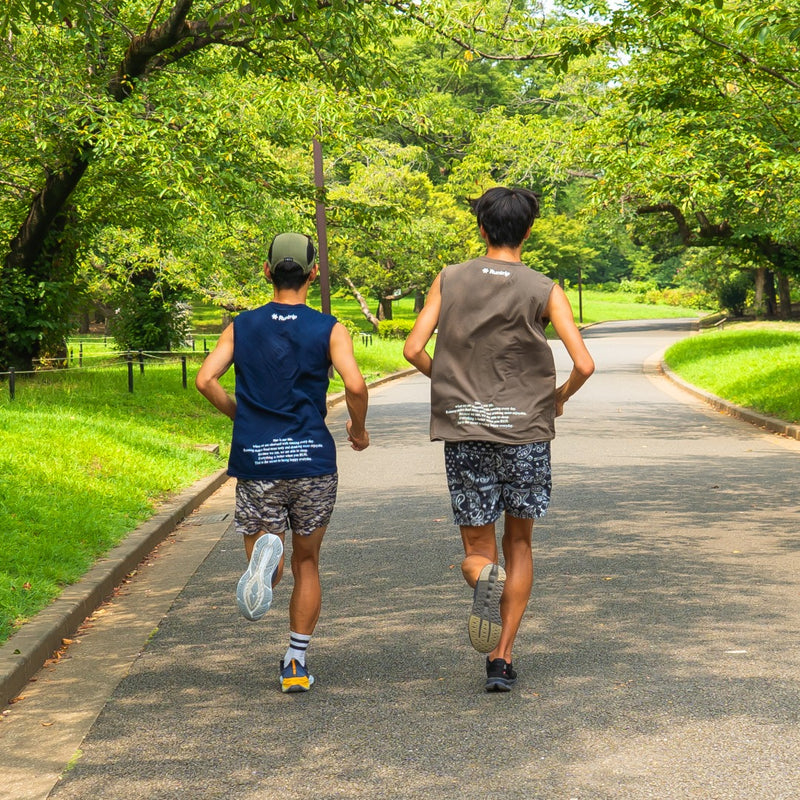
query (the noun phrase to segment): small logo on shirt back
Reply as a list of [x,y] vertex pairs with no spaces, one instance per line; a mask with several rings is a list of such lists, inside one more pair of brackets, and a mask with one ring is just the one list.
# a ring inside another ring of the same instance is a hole
[[511,275],[510,271],[501,270],[497,270],[490,268],[485,267],[482,269],[482,273],[494,276],[500,276],[507,277]]
[[296,320],[298,315],[293,314],[281,315],[283,314],[272,313],[272,319],[276,321],[282,321]]

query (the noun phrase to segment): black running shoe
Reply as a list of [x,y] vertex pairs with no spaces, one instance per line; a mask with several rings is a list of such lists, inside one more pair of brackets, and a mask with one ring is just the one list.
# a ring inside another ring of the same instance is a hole
[[517,673],[513,668],[512,663],[499,658],[491,660],[487,656],[486,665],[487,679],[485,685],[486,692],[509,692],[517,679]]

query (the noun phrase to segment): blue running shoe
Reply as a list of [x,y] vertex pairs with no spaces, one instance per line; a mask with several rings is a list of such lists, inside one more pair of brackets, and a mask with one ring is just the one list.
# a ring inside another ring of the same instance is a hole
[[272,602],[272,581],[283,552],[283,548],[280,538],[272,534],[264,534],[255,542],[248,568],[238,581],[236,596],[239,609],[248,620],[259,620],[269,609]]
[[473,603],[468,624],[469,635],[472,646],[480,653],[487,653],[493,650],[499,642],[502,630],[502,621],[500,613],[500,603],[506,577],[505,569],[496,564],[487,564],[481,571],[474,590]]
[[291,659],[288,664],[284,666],[284,662],[280,661],[281,681],[281,689],[283,693],[293,693],[309,691],[314,682],[314,678],[308,671],[307,666],[300,664],[296,659]]

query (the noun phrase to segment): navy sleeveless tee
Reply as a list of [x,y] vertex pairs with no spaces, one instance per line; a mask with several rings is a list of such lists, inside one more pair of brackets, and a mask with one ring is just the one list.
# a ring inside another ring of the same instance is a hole
[[330,336],[337,319],[303,305],[290,305],[271,302],[257,309],[239,314],[234,320],[234,361],[237,409],[234,422],[228,474],[235,477],[254,480],[274,480],[322,475],[336,472],[336,453],[334,441],[325,423],[327,408],[326,400],[331,362],[329,352]]

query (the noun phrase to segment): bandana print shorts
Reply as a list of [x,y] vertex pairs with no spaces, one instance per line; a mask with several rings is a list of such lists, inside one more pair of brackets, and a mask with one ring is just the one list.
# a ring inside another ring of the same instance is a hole
[[544,516],[549,505],[552,481],[550,455],[550,442],[543,442],[515,445],[481,441],[445,442],[445,464],[455,523],[461,526],[479,526],[495,522],[504,511],[515,518],[534,519]]
[[238,479],[236,490],[235,525],[237,533],[244,535],[255,535],[261,532],[283,535],[288,528],[298,535],[308,535],[329,523],[336,499],[338,483],[338,473],[326,475],[270,481]]

